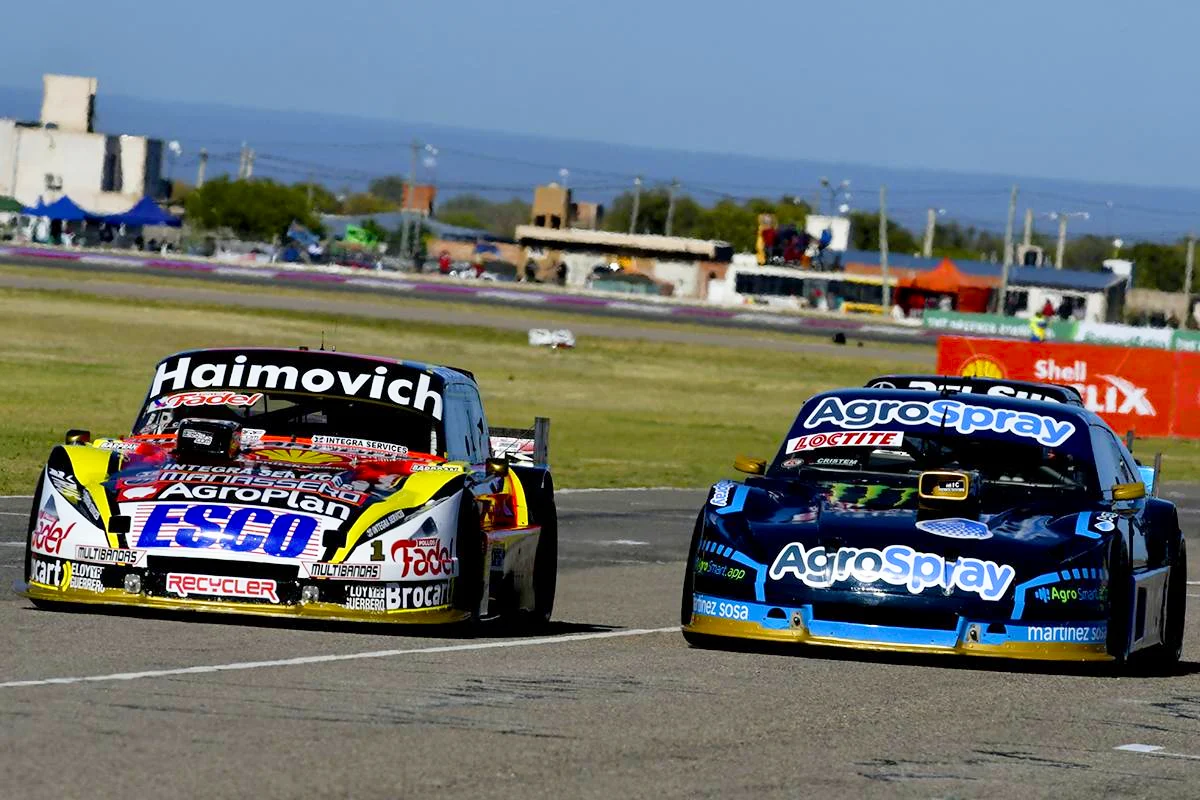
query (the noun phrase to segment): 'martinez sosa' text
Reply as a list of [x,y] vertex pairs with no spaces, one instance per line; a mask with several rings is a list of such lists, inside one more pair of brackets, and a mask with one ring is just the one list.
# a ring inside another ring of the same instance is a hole
[[[368,371],[332,370],[320,367],[305,367],[276,363],[263,364],[249,363],[248,356],[241,354],[224,363],[212,358],[194,364],[191,356],[162,362],[158,366],[150,393],[151,400],[165,393],[189,389],[272,389],[388,401],[398,405],[424,412],[439,420],[442,416],[442,396],[430,374],[389,364],[378,364]],[[349,359],[343,359],[344,363],[359,364]]]

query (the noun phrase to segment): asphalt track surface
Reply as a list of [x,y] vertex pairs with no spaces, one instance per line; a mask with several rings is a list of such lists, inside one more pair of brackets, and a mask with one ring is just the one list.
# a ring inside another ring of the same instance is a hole
[[[689,649],[677,631],[682,562],[692,521],[704,493],[690,490],[562,492],[560,585],[553,629],[538,640],[375,627],[313,627],[215,620],[210,617],[44,612],[8,591],[0,599],[0,798],[254,797],[373,798],[444,796],[545,798],[742,797],[1200,798],[1200,584],[1190,590],[1185,664],[1172,677],[1126,678],[1070,668],[934,658],[840,656],[831,651],[733,652]],[[29,499],[0,499],[0,579],[17,578]],[[1193,553],[1200,553],[1200,486],[1168,485],[1164,494],[1180,504]]]

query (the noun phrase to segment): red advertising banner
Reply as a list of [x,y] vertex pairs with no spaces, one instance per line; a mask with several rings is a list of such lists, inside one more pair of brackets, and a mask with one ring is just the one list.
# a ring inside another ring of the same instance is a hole
[[1187,438],[1200,439],[1200,353],[1176,352],[1174,356],[1175,362],[1174,369],[1175,391],[1171,434]]
[[[1166,436],[1173,432],[1200,437],[1200,421],[1196,417],[1200,380],[1195,374],[1200,368],[1200,355],[1157,350],[1099,345],[1021,341],[944,336],[939,338],[937,369],[940,374],[1003,378],[1072,385],[1081,392],[1086,407],[1099,415],[1121,436],[1131,429],[1139,436]],[[1189,432],[1176,430],[1176,405],[1184,383],[1189,384]],[[1176,359],[1193,356],[1186,369]],[[1177,382],[1175,378],[1185,376],[1189,368],[1193,374]]]

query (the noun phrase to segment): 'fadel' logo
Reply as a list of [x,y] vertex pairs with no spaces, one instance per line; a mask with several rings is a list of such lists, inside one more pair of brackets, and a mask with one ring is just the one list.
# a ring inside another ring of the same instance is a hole
[[440,546],[439,540],[435,538],[426,539],[401,540],[392,545],[391,552],[392,560],[402,562],[402,576],[407,577],[411,574],[417,577],[451,575],[455,565],[455,559],[451,557],[448,547]]
[[136,548],[179,546],[191,548],[220,548],[237,552],[262,551],[269,555],[284,558],[294,558],[302,554],[319,525],[313,517],[294,514],[280,514],[264,508],[240,508],[236,510],[224,505],[197,505],[159,504],[154,507],[142,529]]
[[61,524],[53,498],[49,497],[39,512],[31,538],[31,549],[35,552],[44,553],[50,555],[58,555],[61,551],[63,543],[74,527],[74,522],[64,528]]

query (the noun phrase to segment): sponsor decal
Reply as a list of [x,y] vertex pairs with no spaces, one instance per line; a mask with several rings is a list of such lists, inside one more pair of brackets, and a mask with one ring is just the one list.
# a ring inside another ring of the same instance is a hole
[[34,557],[30,560],[30,570],[29,581],[35,583],[53,588],[59,588],[63,575],[63,562],[56,559],[50,560]]
[[401,540],[394,543],[390,551],[392,560],[402,563],[402,577],[414,576],[418,578],[426,577],[449,576],[455,572],[456,559],[452,557],[449,548],[443,545],[436,538]]
[[955,430],[964,435],[986,430],[1034,440],[1048,447],[1059,447],[1077,430],[1072,422],[1033,412],[989,408],[967,404],[956,400],[942,399],[927,402],[917,401],[861,399],[845,400],[838,396],[824,397],[805,420],[804,427],[811,428],[828,424],[843,428],[859,429],[892,424],[908,426],[925,425]]
[[719,601],[698,597],[693,597],[693,613],[703,615],[735,620],[748,620],[750,613],[749,606],[741,603]]
[[126,442],[119,439],[106,438],[94,441],[92,445],[96,448],[108,451],[122,453],[130,453],[137,449],[138,445],[133,442]]
[[317,451],[291,448],[270,448],[253,450],[253,456],[264,460],[305,465],[317,465],[340,464],[345,461],[344,457],[335,454]]
[[400,456],[405,456],[408,452],[408,447],[387,442],[355,438],[317,435],[310,437],[313,445],[344,447],[385,451]]
[[792,577],[813,588],[826,588],[852,579],[863,584],[882,582],[896,586],[904,586],[912,594],[919,594],[927,588],[936,587],[948,591],[955,589],[977,594],[984,600],[995,601],[1002,599],[1016,574],[1013,566],[969,557],[948,561],[941,555],[919,552],[905,545],[892,545],[883,549],[843,547],[834,552],[821,548],[806,549],[801,543],[793,542],[782,549],[770,567],[769,575],[774,581]]
[[713,486],[712,491],[712,495],[709,502],[713,507],[725,507],[729,503],[731,494],[738,484],[735,481],[723,480]]
[[[340,363],[355,369],[332,369],[283,363],[284,354],[273,356],[274,363],[254,362],[255,355],[239,354],[231,358],[214,353],[196,357],[183,356],[166,360],[158,365],[150,392],[151,397],[193,389],[278,390],[384,401],[426,413],[438,420],[442,418],[443,402],[438,383],[430,374],[395,364],[377,364],[373,367],[363,361],[341,357],[323,357],[326,364]],[[314,363],[310,356],[296,361]]]
[[129,548],[113,548],[85,545],[77,545],[75,549],[75,558],[80,561],[108,564],[136,564],[142,555],[141,551]]
[[262,552],[275,557],[294,558],[303,553],[320,523],[311,516],[288,513],[281,514],[265,508],[232,508],[226,505],[208,504],[189,505],[162,503],[154,505],[142,529],[136,547],[141,548],[179,546],[198,549],[219,548],[236,552]]
[[813,462],[815,466],[832,467],[855,467],[859,466],[859,459],[855,458],[847,458],[819,457]]
[[151,410],[170,409],[185,407],[210,406],[223,406],[227,405],[248,407],[256,405],[263,397],[262,393],[247,394],[225,391],[193,391],[180,393],[158,398],[150,406]]
[[703,575],[711,575],[733,581],[740,581],[745,579],[747,575],[747,571],[742,567],[730,566],[716,563],[706,559],[701,559],[696,562],[695,573]]
[[213,442],[213,435],[204,431],[193,428],[184,428],[179,434],[181,438],[191,441],[200,446],[210,446]]
[[798,467],[804,465],[805,463],[804,459],[798,458],[791,458],[784,461],[780,464],[781,467],[787,469]]
[[100,593],[106,591],[102,580],[104,568],[98,565],[67,562],[65,566],[66,573],[69,577],[68,586],[72,589],[78,589]]
[[323,562],[317,562],[308,565],[310,578],[323,578],[339,580],[380,580],[382,572],[380,564],[329,563]]
[[402,510],[397,510],[386,515],[368,527],[364,533],[364,538],[373,538],[378,536],[399,524],[405,519],[406,513]]
[[1037,379],[1070,384],[1080,391],[1086,408],[1096,413],[1129,414],[1152,417],[1157,416],[1155,408],[1148,398],[1148,389],[1137,385],[1123,377],[1111,374],[1096,374],[1105,385],[1088,382],[1088,362],[1078,359],[1069,365],[1059,364],[1051,358],[1037,360],[1034,364],[1034,374]]
[[242,428],[240,432],[240,444],[244,447],[250,447],[256,445],[267,433],[266,429],[250,428]]
[[118,498],[119,501],[131,501],[144,499],[153,497],[157,494],[159,487],[151,484],[146,486],[128,486],[123,488],[119,491]]
[[276,581],[268,579],[241,578],[184,573],[168,573],[166,581],[166,590],[185,598],[193,595],[260,599],[279,604]]
[[410,472],[433,472],[438,471],[461,472],[463,471],[460,466],[445,464],[415,464],[410,468]]
[[31,537],[31,547],[33,551],[57,556],[61,551],[63,543],[73,529],[74,522],[64,528],[61,523],[52,497],[47,497],[47,501],[39,511]]
[[451,598],[449,581],[440,581],[435,583],[417,584],[401,584],[393,583],[366,586],[350,584],[347,588],[345,607],[351,610],[374,611],[379,612],[433,608],[448,605]]
[[365,491],[368,486],[365,482],[355,482],[354,486],[347,485],[338,475],[331,476],[326,473],[302,473],[298,475],[293,470],[272,470],[267,468],[184,465],[175,464],[150,477],[158,483],[198,483],[222,486],[236,486],[266,489],[283,489],[319,495],[353,505],[362,504],[369,497]]
[[1099,644],[1105,643],[1107,639],[1107,624],[1068,625],[1031,626],[1023,628],[1009,625],[1008,632],[1010,639],[1033,642]]
[[1039,587],[1033,592],[1033,596],[1039,601],[1045,603],[1060,603],[1065,604],[1075,602],[1105,602],[1108,598],[1108,585],[1092,588],[1050,587]]
[[977,520],[961,518],[945,518],[941,519],[921,520],[915,523],[916,528],[927,533],[943,537],[955,539],[988,539],[993,535],[987,525]]
[[264,488],[241,486],[216,486],[201,484],[176,483],[159,490],[158,500],[217,501],[274,506],[310,512],[345,520],[349,517],[350,507],[343,503],[325,499],[303,491],[280,488]]
[[864,431],[862,432],[839,432],[812,434],[793,438],[788,440],[786,452],[789,454],[821,448],[854,446],[897,447],[903,444],[903,432],[895,431]]
[[79,485],[73,475],[69,475],[55,468],[48,468],[47,472],[47,476],[54,489],[69,502],[74,504],[79,502],[81,490]]
[[[988,386],[982,394],[989,396],[1009,397],[1016,399],[1028,399],[1046,402],[1060,403],[1060,398],[1025,388],[1008,385]],[[910,380],[905,382],[905,388],[914,390],[929,391],[948,391],[956,393],[969,394],[975,393],[975,387],[968,384],[959,384],[952,381],[942,381]],[[872,387],[883,388],[880,383],[872,383]],[[979,359],[991,362],[987,357],[975,357]],[[981,375],[975,377],[994,377]]]

